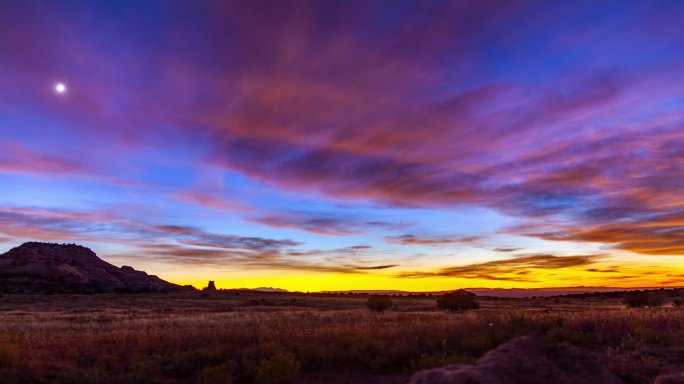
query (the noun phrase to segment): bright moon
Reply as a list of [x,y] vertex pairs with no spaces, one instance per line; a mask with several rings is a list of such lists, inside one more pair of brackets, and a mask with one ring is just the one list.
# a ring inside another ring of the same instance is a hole
[[56,92],[61,94],[66,92],[66,87],[63,83],[59,83],[55,85],[55,90]]

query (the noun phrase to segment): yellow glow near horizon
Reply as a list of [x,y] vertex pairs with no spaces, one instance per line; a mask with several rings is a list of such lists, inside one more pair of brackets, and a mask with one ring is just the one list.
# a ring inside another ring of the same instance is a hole
[[[372,271],[365,273],[331,273],[290,270],[275,270],[257,269],[239,270],[239,265],[232,268],[220,267],[200,266],[179,269],[177,265],[162,263],[157,263],[135,266],[170,282],[183,285],[190,284],[197,288],[206,287],[208,280],[214,280],[218,288],[228,289],[268,287],[305,292],[363,290],[439,291],[463,288],[492,288],[513,289],[552,288],[586,286],[598,287],[633,288],[641,287],[684,286],[684,256],[671,256],[657,260],[648,256],[624,253],[605,258],[593,264],[556,268],[542,268],[526,265],[522,267],[513,267],[506,272],[496,271],[496,279],[452,277],[397,277],[402,272],[409,272],[413,270]],[[422,269],[423,272],[438,272],[439,268]]]
[[[440,291],[462,288],[501,288],[505,289],[518,288],[554,288],[580,286],[601,286],[627,288],[673,286],[684,286],[684,268],[671,269],[647,267],[633,267],[621,273],[588,272],[583,270],[537,271],[529,273],[534,277],[535,281],[528,282],[497,280],[438,277],[430,278],[398,278],[394,276],[371,274],[282,274],[274,273],[269,275],[227,278],[219,276],[213,278],[218,288],[224,289],[270,287],[303,292],[358,290]],[[188,279],[178,278],[170,280],[178,284],[190,284],[198,288],[206,287],[208,279],[196,277]],[[627,278],[623,276],[636,276],[633,278]],[[663,282],[669,278],[668,284]]]

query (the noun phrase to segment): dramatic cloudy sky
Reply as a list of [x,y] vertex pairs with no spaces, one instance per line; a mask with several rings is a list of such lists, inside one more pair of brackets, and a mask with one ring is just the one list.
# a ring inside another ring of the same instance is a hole
[[253,1],[24,1],[0,1],[0,245],[4,250],[28,240],[83,243],[115,265],[131,265],[175,282],[200,286],[212,278],[221,287],[273,286],[302,290],[349,289],[448,289],[461,287],[622,286],[684,285],[684,2],[680,1]]

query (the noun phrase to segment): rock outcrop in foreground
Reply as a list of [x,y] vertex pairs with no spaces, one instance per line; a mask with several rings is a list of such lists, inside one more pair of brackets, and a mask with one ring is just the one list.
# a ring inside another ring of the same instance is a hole
[[663,374],[657,377],[654,384],[684,384],[684,370]]
[[576,347],[549,343],[542,335],[529,335],[514,339],[485,354],[475,365],[456,365],[422,371],[414,375],[410,383],[415,384],[586,384],[592,383],[611,384],[619,384],[623,382],[605,368],[595,359],[586,352]]
[[0,292],[9,293],[98,293],[117,292],[121,293],[156,292],[176,290],[181,287],[128,266],[119,268],[102,260],[88,248],[73,244],[58,244],[35,242],[29,242],[0,255]]

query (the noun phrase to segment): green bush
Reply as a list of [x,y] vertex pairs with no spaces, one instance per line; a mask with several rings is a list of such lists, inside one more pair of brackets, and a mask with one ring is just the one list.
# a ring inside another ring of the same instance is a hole
[[439,309],[452,312],[469,310],[472,309],[479,309],[480,305],[475,294],[474,294],[461,289],[459,290],[447,293],[437,298],[437,305]]
[[270,358],[262,361],[256,373],[255,382],[261,384],[291,384],[296,383],[301,365],[297,360],[293,354],[280,352],[274,355]]
[[391,298],[386,295],[371,295],[368,299],[366,305],[371,311],[380,312],[384,311],[388,309],[392,308],[393,304]]
[[662,298],[658,295],[647,292],[633,292],[627,295],[627,296],[623,302],[626,306],[630,308],[653,307],[661,306],[663,302]]

